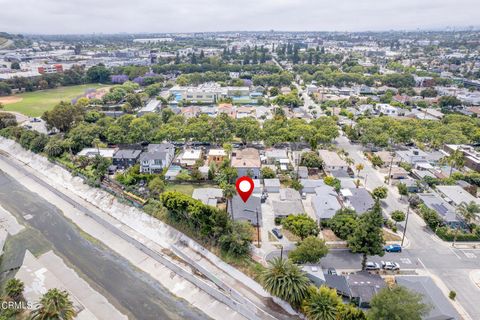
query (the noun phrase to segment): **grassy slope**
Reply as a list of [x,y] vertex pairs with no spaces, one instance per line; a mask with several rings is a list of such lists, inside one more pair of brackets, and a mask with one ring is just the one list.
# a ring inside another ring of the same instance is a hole
[[22,101],[6,105],[4,110],[11,111],[16,111],[28,116],[37,117],[41,116],[46,111],[52,109],[55,105],[61,101],[70,101],[74,98],[82,94],[89,88],[100,88],[106,86],[95,84],[89,84],[85,85],[81,85],[57,88],[32,92],[22,93],[15,96],[22,97]]

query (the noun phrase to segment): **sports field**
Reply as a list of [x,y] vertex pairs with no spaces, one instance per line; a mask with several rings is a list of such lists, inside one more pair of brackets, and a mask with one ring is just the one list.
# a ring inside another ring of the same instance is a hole
[[5,97],[0,97],[0,101],[5,105],[5,111],[14,111],[33,117],[39,117],[46,111],[52,109],[55,105],[61,101],[66,101],[70,102],[73,99],[85,93],[87,89],[97,89],[106,87],[108,86],[97,84],[87,84],[85,85],[70,86],[32,92],[28,92]]

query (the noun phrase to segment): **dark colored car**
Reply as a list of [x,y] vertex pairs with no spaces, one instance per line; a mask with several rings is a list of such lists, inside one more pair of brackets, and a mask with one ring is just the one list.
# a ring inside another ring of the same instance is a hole
[[276,228],[274,228],[273,227],[272,232],[278,239],[282,239],[283,238],[283,234],[282,234],[280,229]]

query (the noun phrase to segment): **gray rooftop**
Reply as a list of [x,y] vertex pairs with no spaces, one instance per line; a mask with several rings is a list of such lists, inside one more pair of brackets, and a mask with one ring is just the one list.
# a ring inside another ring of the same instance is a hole
[[162,159],[165,158],[171,148],[172,149],[174,150],[174,146],[172,144],[168,143],[163,143],[161,144],[149,144],[146,151],[141,154],[140,159],[141,161],[148,160]]
[[262,218],[261,201],[259,196],[254,195],[250,196],[246,203],[237,195],[232,198],[232,206],[229,206],[228,210],[231,215],[233,210],[233,214],[234,220],[250,221],[252,224],[256,225],[257,223],[256,213],[250,211],[258,211],[259,223],[260,227],[262,224]]
[[280,187],[281,183],[280,185],[280,180],[275,178],[276,179],[264,179],[264,186],[267,187]]
[[301,200],[274,201],[273,200],[272,203],[273,209],[276,216],[283,216],[292,215],[304,213],[304,209],[303,204]]
[[113,157],[115,159],[136,159],[140,156],[141,152],[141,150],[129,149],[120,149],[116,151]]
[[223,193],[222,189],[216,188],[198,188],[193,190],[192,198],[202,201],[202,203],[213,206],[216,206],[217,202],[217,200],[223,197]]
[[301,196],[299,192],[297,190],[290,188],[284,188],[280,189],[280,200],[285,201],[290,200],[288,201],[301,200]]
[[375,203],[374,200],[370,194],[366,189],[362,188],[351,188],[349,189],[352,194],[352,196],[348,197],[350,204],[358,214],[361,214],[367,211],[373,207]]
[[401,285],[411,290],[421,294],[423,297],[423,302],[431,306],[432,307],[428,314],[422,318],[426,320],[453,320],[462,319],[450,302],[432,280],[430,277],[422,276],[402,276],[400,277],[396,277],[396,282]]
[[421,194],[418,194],[420,198],[427,207],[436,211],[444,221],[449,222],[455,222],[459,220],[456,216],[456,211],[454,207],[447,202],[437,194],[433,193],[425,193]]
[[312,206],[318,219],[328,219],[332,218],[335,214],[341,207],[337,197],[337,194],[333,188],[329,186],[325,185],[326,186],[319,187],[315,189],[316,195],[312,197],[311,202],[312,202]]

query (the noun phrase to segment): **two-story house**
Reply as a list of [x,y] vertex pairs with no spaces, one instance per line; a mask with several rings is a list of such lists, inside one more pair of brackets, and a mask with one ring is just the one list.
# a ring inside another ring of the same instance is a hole
[[173,145],[169,143],[164,143],[160,144],[149,144],[147,150],[143,152],[140,156],[140,172],[145,173],[157,173],[161,172],[164,168],[169,166],[173,160],[175,153],[175,149]]

